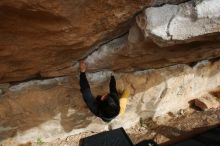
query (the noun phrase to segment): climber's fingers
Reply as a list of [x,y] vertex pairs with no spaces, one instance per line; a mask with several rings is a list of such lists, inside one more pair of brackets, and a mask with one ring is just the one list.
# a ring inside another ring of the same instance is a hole
[[85,72],[87,68],[87,66],[84,60],[80,60],[79,69],[80,67],[80,72]]

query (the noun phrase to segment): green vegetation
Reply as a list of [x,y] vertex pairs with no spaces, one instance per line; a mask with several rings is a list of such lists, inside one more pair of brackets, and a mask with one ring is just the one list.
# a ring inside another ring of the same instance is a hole
[[39,137],[37,140],[37,146],[42,146],[44,143]]

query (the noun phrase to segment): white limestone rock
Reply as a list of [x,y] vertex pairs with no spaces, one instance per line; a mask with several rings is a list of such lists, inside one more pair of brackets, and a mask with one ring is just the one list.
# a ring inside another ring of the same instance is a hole
[[214,33],[220,31],[220,0],[204,0],[200,2],[198,1],[192,1],[177,5],[173,5],[167,4],[161,7],[150,7],[145,10],[145,19],[146,26],[144,29],[146,38],[148,36],[161,39],[164,41],[179,41],[188,40],[202,35]]

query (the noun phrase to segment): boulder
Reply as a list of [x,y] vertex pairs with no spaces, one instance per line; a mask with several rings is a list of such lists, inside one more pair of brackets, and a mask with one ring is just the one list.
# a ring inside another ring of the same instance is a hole
[[214,109],[218,108],[220,107],[220,103],[217,99],[217,98],[211,95],[206,95],[199,98],[196,98],[194,101],[195,106],[196,106],[203,110]]
[[[12,145],[40,140],[50,142],[58,138],[63,139],[70,135],[74,135],[84,132],[99,132],[121,127],[128,129],[140,123],[145,119],[163,116],[169,113],[176,113],[189,107],[189,102],[196,98],[197,105],[201,105],[205,108],[217,107],[217,103],[210,99],[213,96],[219,96],[220,74],[220,58],[219,15],[220,9],[218,0],[191,1],[187,0],[148,0],[134,1],[124,0],[118,1],[114,0],[108,1],[98,0],[94,1],[74,0],[0,0],[0,16],[1,20],[0,27],[0,83],[5,83],[0,85],[0,131],[0,141],[4,146],[8,142]],[[105,123],[99,118],[94,116],[88,109],[82,98],[79,85],[78,61],[83,58],[87,62],[88,68],[87,76],[94,95],[101,95],[108,92],[109,79],[111,74],[116,76],[118,93],[128,88],[130,92],[125,114],[116,118],[109,123]]]

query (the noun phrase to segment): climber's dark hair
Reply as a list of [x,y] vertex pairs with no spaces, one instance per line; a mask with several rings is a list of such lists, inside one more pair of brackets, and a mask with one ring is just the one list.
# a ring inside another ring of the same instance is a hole
[[99,99],[98,107],[99,105],[100,114],[105,117],[108,118],[112,118],[118,115],[120,110],[120,106],[116,103],[110,95],[107,95],[109,96],[105,99],[107,100],[101,101]]

